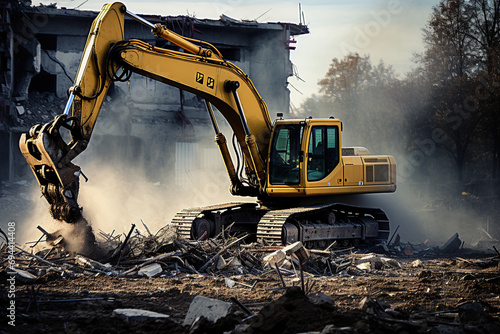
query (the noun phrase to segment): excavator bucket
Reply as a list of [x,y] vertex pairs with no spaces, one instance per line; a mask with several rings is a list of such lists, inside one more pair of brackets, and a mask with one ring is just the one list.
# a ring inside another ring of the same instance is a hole
[[[28,133],[22,133],[19,144],[22,153],[35,176],[40,186],[43,195],[50,205],[50,211],[54,219],[61,220],[71,223],[76,222],[81,216],[81,210],[77,202],[79,187],[79,177],[81,173],[80,167],[70,162],[72,157],[68,156],[73,152],[75,147],[82,147],[81,141],[77,140],[78,132],[75,130],[77,121],[73,118],[69,118],[65,115],[58,115],[50,122],[43,125],[39,124],[32,127]],[[68,144],[61,138],[60,127],[68,128],[71,132],[73,140]]]

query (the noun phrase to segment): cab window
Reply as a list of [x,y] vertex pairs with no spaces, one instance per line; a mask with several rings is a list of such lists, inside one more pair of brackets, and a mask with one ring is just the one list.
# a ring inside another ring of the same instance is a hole
[[313,127],[310,134],[308,147],[307,162],[307,177],[308,181],[317,181],[324,178],[336,167],[339,162],[338,135],[338,127],[334,126],[332,127]]
[[299,159],[300,145],[302,138],[303,127],[299,125],[284,125],[276,128],[271,149],[270,166],[270,184],[299,184],[300,180],[299,173]]

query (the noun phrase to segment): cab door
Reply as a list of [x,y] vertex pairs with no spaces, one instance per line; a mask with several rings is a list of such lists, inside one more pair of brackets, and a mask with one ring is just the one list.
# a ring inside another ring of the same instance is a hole
[[301,145],[303,129],[303,125],[288,124],[277,126],[273,134],[272,143],[270,150],[269,165],[269,177],[268,178],[270,186],[294,186],[298,187],[301,182],[300,174],[301,154]]
[[340,140],[339,127],[336,125],[328,126],[314,125],[311,126],[305,147],[306,151],[305,167],[306,191],[309,194],[320,193],[327,193],[329,187],[343,186],[343,171],[342,164],[340,160]]

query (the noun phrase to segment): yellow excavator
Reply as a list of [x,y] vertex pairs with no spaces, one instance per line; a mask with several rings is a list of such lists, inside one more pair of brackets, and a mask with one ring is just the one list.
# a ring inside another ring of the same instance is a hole
[[[232,203],[181,210],[173,219],[181,237],[194,239],[207,238],[217,235],[225,226],[232,225],[231,232],[244,231],[270,244],[285,244],[300,241],[311,247],[321,247],[337,241],[341,245],[380,242],[388,239],[390,230],[388,218],[382,210],[337,203],[335,198],[339,195],[390,192],[396,191],[396,168],[393,156],[371,155],[362,147],[341,148],[342,122],[336,118],[284,120],[281,113],[272,123],[266,104],[260,96],[249,77],[239,68],[223,58],[222,54],[211,44],[178,35],[159,23],[155,25],[128,11],[122,2],[105,5],[92,24],[73,86],[69,90],[69,98],[64,112],[48,123],[34,125],[20,140],[20,149],[38,181],[43,195],[49,203],[52,217],[72,224],[83,216],[77,201],[80,176],[86,177],[71,161],[86,149],[106,94],[113,81],[126,81],[134,72],[193,93],[204,99],[216,134],[215,138],[230,179],[230,192],[237,196],[252,196],[258,199],[256,203]],[[135,39],[124,40],[125,15],[130,17],[151,28],[153,34],[180,47],[184,52],[163,49]],[[219,130],[213,106],[221,113],[232,129],[242,152],[245,176],[235,167],[224,136]],[[61,127],[69,130],[72,139],[67,143],[61,135]]]

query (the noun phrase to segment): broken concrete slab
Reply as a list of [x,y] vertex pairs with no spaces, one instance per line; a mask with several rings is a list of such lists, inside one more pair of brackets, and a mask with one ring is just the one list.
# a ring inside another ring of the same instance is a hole
[[231,270],[235,270],[243,266],[240,260],[236,257],[232,257],[227,261],[227,265],[226,269]]
[[365,262],[361,263],[357,265],[356,266],[357,269],[366,271],[370,271],[371,269],[371,263],[369,262]]
[[401,264],[397,261],[393,259],[384,257],[380,257],[375,254],[369,254],[364,256],[356,261],[356,267],[361,270],[377,270],[381,269],[385,266],[396,268],[401,268]]
[[402,268],[401,263],[391,258],[382,257],[380,258],[384,265],[393,267],[394,268]]
[[89,267],[95,269],[101,270],[107,272],[113,272],[113,267],[112,265],[108,263],[104,264],[92,259],[85,257],[81,255],[77,254],[75,258],[76,263],[81,265],[85,267]]
[[236,284],[236,282],[228,278],[225,278],[225,282],[228,287],[231,288]]
[[310,302],[316,305],[323,305],[327,304],[331,306],[335,306],[335,304],[331,296],[325,294],[320,292],[321,293],[312,294],[308,295],[308,298]]
[[25,111],[24,107],[21,105],[16,105],[16,109],[19,116],[20,116],[24,115]]
[[282,249],[282,251],[286,253],[286,255],[290,255],[295,254],[299,260],[304,261],[308,259],[310,255],[308,251],[303,245],[301,241],[298,241],[294,243],[287,246]]
[[[391,258],[383,257],[373,253],[369,254],[367,254],[356,260],[356,266],[367,263],[371,264],[371,269],[382,269],[384,266],[389,267],[398,268],[402,268],[401,263]],[[366,267],[365,269],[365,265],[358,268],[364,270],[369,270],[370,268]]]
[[411,264],[411,267],[415,268],[422,267],[423,265],[421,260],[419,259],[416,260],[412,262],[411,262],[410,266]]
[[222,256],[220,256],[217,262],[217,267],[216,265],[217,270],[221,270],[225,268],[227,266],[227,262],[225,260]]
[[303,247],[303,245],[301,241],[298,241],[292,244],[288,245],[282,249],[287,255],[290,255],[294,253],[299,250],[299,249]]
[[287,255],[289,256],[294,255],[301,261],[306,261],[310,255],[307,249],[303,246],[302,242],[298,241],[283,248],[284,249],[277,250],[270,254],[269,254],[263,258],[263,262],[271,265],[272,266],[278,265],[279,266],[284,262]]
[[269,264],[273,266],[278,265],[278,266],[282,263],[283,263],[286,257],[286,253],[281,250],[277,250],[267,255],[263,258],[263,262]]
[[160,264],[156,263],[153,263],[153,264],[142,267],[138,272],[139,275],[142,276],[153,277],[161,273],[163,270]]
[[197,295],[191,303],[183,323],[184,326],[190,326],[194,323],[196,319],[202,316],[208,320],[212,322],[216,322],[217,320],[230,314],[234,310],[233,304],[219,300]]
[[154,319],[165,319],[171,316],[164,314],[146,310],[138,309],[116,309],[113,311],[113,315],[119,317],[123,319],[129,323],[137,323],[145,320]]

